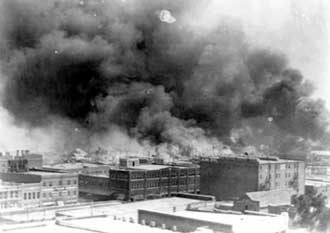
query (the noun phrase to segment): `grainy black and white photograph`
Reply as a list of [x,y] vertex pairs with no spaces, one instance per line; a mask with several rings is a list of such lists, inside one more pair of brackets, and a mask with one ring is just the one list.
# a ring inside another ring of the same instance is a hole
[[129,232],[162,233],[330,233],[330,2],[326,0],[40,0],[0,0],[0,232],[13,233],[124,233]]

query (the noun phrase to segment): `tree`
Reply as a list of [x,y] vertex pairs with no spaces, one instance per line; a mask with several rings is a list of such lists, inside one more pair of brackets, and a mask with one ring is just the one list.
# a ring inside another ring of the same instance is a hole
[[307,228],[312,231],[321,232],[328,232],[330,229],[330,209],[326,205],[326,197],[321,194],[319,194],[313,189],[308,189],[305,194],[300,196],[294,195],[292,199],[292,203],[295,208],[295,214],[291,217],[293,217],[293,224],[299,226]]

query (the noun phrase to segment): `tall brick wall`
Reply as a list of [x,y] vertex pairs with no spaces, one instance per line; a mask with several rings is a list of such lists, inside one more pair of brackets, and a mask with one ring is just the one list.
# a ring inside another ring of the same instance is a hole
[[243,195],[247,192],[258,191],[258,165],[255,161],[251,160],[239,159],[233,158],[231,159],[205,160],[200,162],[200,194],[214,195],[217,200],[235,199]]

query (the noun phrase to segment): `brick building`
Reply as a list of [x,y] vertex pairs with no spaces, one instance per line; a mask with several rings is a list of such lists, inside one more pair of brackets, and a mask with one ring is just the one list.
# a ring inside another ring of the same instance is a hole
[[7,210],[12,210],[19,209],[21,206],[21,199],[19,193],[19,189],[18,185],[1,182],[0,185],[0,212],[3,212]]
[[199,193],[200,180],[199,167],[198,165],[190,164],[189,166],[185,166],[150,164],[140,164],[139,158],[129,158],[127,159],[120,159],[120,168],[111,168],[110,171],[109,186],[114,195],[126,200],[140,200],[157,197],[168,196],[174,193],[182,192]]
[[29,151],[25,150],[16,150],[18,151],[12,153],[8,152],[4,153],[0,152],[0,172],[27,172],[29,169],[40,168],[42,167],[43,160],[42,155],[38,154],[30,154]]
[[263,191],[291,188],[295,190],[300,194],[304,194],[304,184],[305,180],[304,169],[304,161],[288,160],[284,160],[277,157],[252,157],[248,155],[243,156],[229,157],[220,157],[216,159],[207,158],[200,161],[201,175],[201,194],[207,194],[216,196],[217,200],[236,199],[248,192]]
[[26,200],[30,205],[37,206],[36,202],[39,202],[39,205],[59,205],[69,203],[73,203],[77,202],[78,194],[78,179],[77,174],[72,174],[51,172],[31,171],[30,172],[20,173],[0,173],[0,179],[7,182],[11,182],[19,184],[30,184],[30,186],[21,186],[22,196],[23,194],[23,200]]
[[73,173],[78,174],[79,192],[79,196],[84,199],[93,200],[106,200],[110,198],[111,192],[109,186],[109,172],[110,166],[108,165],[91,163],[81,162],[75,162],[73,163],[64,163],[49,165],[44,166],[42,170],[49,171],[54,171],[64,173]]
[[40,195],[41,191],[41,183],[19,183],[5,182],[1,182],[0,187],[0,210],[4,211],[9,210],[16,210],[30,208],[37,207],[41,206],[41,199]]

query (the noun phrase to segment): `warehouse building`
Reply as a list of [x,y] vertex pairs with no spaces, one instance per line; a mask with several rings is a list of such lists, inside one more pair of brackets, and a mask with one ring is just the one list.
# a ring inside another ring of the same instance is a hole
[[147,163],[140,164],[139,158],[124,158],[120,160],[120,164],[119,168],[110,168],[109,186],[114,196],[121,199],[133,201],[136,200],[141,200],[166,196],[170,196],[175,193],[183,192],[192,193],[199,193],[200,179],[199,165],[191,164],[183,166],[158,164],[145,164]]
[[246,154],[245,155],[232,157],[220,157],[215,159],[209,158],[205,158],[200,160],[201,176],[201,194],[214,195],[219,200],[236,199],[248,192],[265,191],[292,188],[299,194],[303,194],[304,190],[305,176],[304,172],[305,166],[303,161],[291,160],[284,160],[277,157],[253,157]]

